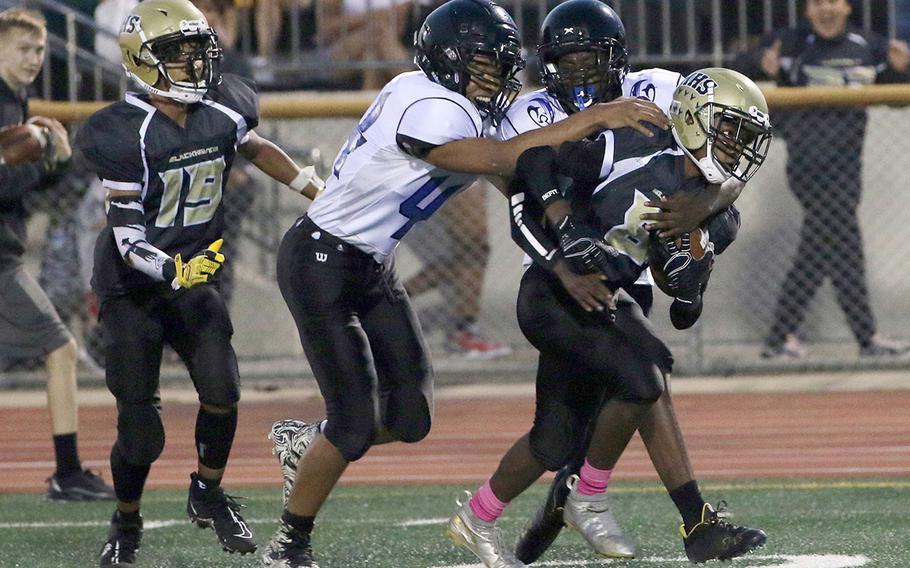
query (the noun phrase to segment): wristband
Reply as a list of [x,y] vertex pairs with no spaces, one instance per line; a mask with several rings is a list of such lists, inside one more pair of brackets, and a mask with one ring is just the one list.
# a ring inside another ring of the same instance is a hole
[[300,193],[309,185],[313,185],[317,190],[317,195],[324,190],[325,184],[321,177],[315,172],[315,167],[311,165],[302,168],[296,177],[288,184],[290,188]]

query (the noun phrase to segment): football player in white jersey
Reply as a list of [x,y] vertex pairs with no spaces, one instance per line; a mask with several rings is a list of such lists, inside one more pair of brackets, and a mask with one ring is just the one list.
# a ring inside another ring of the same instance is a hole
[[430,429],[432,409],[432,374],[426,346],[415,313],[393,267],[393,253],[403,235],[417,222],[426,219],[449,198],[480,175],[509,176],[514,170],[517,158],[525,149],[580,139],[602,129],[629,126],[651,135],[641,119],[666,129],[670,119],[652,102],[631,99],[593,107],[590,111],[504,142],[483,135],[498,123],[521,86],[515,76],[523,66],[517,28],[508,13],[488,0],[451,0],[429,14],[415,37],[417,71],[401,74],[384,87],[337,156],[324,193],[285,235],[278,254],[278,284],[298,327],[301,341],[326,404],[327,420],[318,428],[281,421],[273,427],[272,436],[291,491],[278,528],[263,557],[264,566],[316,567],[309,540],[316,515],[349,463],[362,457],[373,444],[393,441],[416,442],[424,438]]
[[[614,11],[598,0],[570,0],[553,9],[544,20],[541,43],[538,50],[544,89],[523,95],[509,108],[497,132],[499,139],[507,140],[526,132],[557,123],[600,102],[612,100],[620,96],[646,98],[668,113],[675,89],[684,78],[678,73],[662,69],[649,69],[629,74],[624,25]],[[669,491],[681,490],[673,497],[693,502],[690,508],[700,511],[703,504],[675,414],[669,392],[665,391],[643,423],[641,433],[656,469]],[[568,292],[584,307],[597,308],[606,290],[602,282],[592,277],[575,274],[568,266],[558,247],[537,222],[542,211],[519,190],[511,196],[513,236],[528,254],[527,261],[546,267],[559,277]],[[556,538],[565,524],[564,513],[570,492],[566,482],[583,467],[591,433],[590,427],[581,433],[567,464],[562,467],[551,485],[547,500],[523,532],[516,545],[515,555],[519,561],[529,564],[537,560]],[[735,180],[722,190],[718,187],[698,195],[675,194],[671,202],[651,205],[672,208],[674,215],[652,214],[664,230],[691,230],[713,213],[730,205],[743,187]],[[624,533],[608,508],[605,485],[592,519],[569,519],[596,552],[608,557],[629,558],[635,555],[635,544]],[[644,271],[639,279],[627,289],[647,316],[653,301],[650,272]],[[540,379],[541,373],[558,377],[572,376],[573,370],[558,361],[542,361],[538,374],[538,387],[557,388],[566,381]],[[476,493],[472,502],[494,502],[486,492],[498,499],[488,483]],[[557,437],[551,442],[558,446],[567,444]],[[483,514],[483,507],[475,505],[474,510]],[[582,407],[591,402],[579,400]],[[510,488],[498,488],[507,493]]]

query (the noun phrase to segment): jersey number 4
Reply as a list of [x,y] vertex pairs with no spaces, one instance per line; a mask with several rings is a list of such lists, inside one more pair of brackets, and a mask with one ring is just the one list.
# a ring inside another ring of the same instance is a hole
[[[164,184],[164,188],[155,225],[161,228],[173,227],[181,210],[183,214],[182,223],[184,227],[203,224],[211,220],[222,200],[222,185],[225,166],[224,157],[166,171],[159,174]],[[185,198],[181,198],[185,191]]]
[[446,176],[431,178],[419,188],[399,206],[399,213],[408,219],[407,223],[392,234],[392,238],[399,240],[418,222],[428,219],[438,209],[444,204],[446,200],[459,191],[464,186],[460,185],[450,186],[437,191],[447,180]]

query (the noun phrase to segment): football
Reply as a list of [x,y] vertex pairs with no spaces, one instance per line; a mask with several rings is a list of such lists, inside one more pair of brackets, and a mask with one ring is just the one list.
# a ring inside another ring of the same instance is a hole
[[[683,246],[681,237],[669,238],[660,238],[655,233],[651,235],[648,250],[648,258],[650,269],[656,285],[666,294],[672,297],[676,295],[671,292],[667,282],[666,275],[663,270],[666,262],[671,256],[667,246],[671,240],[675,240],[677,247]],[[699,227],[689,233],[690,248],[692,257],[696,260],[701,260],[705,255],[708,242],[708,235]]]
[[40,160],[47,142],[47,133],[45,129],[35,124],[28,123],[19,125],[10,126],[0,129],[0,155],[4,164],[13,166]]

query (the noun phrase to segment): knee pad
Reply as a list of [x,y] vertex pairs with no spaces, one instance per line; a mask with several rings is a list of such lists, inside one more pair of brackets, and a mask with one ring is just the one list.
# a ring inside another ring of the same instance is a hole
[[151,400],[143,403],[119,403],[117,446],[124,460],[130,464],[138,466],[148,465],[154,462],[160,455],[163,450],[165,442],[165,434],[159,408]]
[[367,416],[349,417],[330,417],[324,432],[326,437],[339,451],[347,462],[352,462],[359,460],[371,447],[378,433],[378,427],[371,413]]
[[664,375],[655,364],[652,367],[634,378],[627,380],[617,398],[624,402],[649,405],[654,403],[660,398],[664,391],[665,387]]
[[532,455],[549,471],[555,471],[565,466],[572,457],[580,439],[584,434],[583,427],[578,418],[566,406],[552,406],[543,414],[539,413],[535,420],[530,432],[529,441]]
[[389,396],[383,421],[385,426],[394,433],[397,439],[402,442],[411,443],[419,442],[426,437],[430,430],[432,421],[432,415],[431,402],[422,391],[414,387],[403,387],[393,391]]

